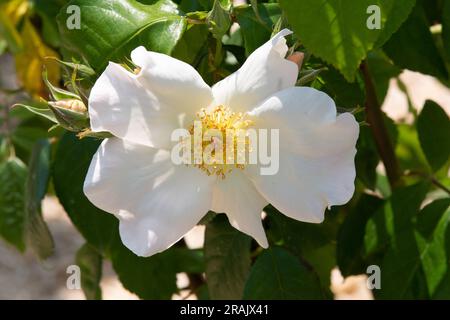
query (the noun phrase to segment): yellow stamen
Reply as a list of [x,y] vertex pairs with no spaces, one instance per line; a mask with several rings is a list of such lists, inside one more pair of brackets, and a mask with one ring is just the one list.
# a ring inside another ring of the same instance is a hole
[[[226,175],[236,168],[241,170],[245,168],[245,164],[239,163],[238,159],[246,159],[246,154],[250,151],[248,134],[245,134],[245,130],[253,125],[253,121],[246,119],[246,115],[240,112],[239,113],[233,112],[230,108],[220,105],[211,112],[203,108],[196,114],[197,118],[196,121],[201,121],[202,135],[202,140],[201,147],[203,152],[206,147],[212,144],[217,145],[221,143],[223,152],[216,154],[215,149],[211,153],[210,158],[207,156],[209,163],[202,162],[192,164],[203,171],[208,175],[215,175],[224,179]],[[215,130],[221,133],[219,137],[221,141],[217,141],[217,135],[203,142],[204,133],[209,130]],[[196,128],[193,125],[188,129],[192,136]],[[245,136],[239,136],[243,131]],[[244,145],[244,148],[240,145]]]

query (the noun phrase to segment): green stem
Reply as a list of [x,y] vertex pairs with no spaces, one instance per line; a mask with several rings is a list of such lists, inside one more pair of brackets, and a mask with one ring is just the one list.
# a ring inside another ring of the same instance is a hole
[[401,177],[399,164],[395,155],[394,148],[386,127],[380,105],[377,98],[375,88],[370,73],[368,64],[366,60],[364,60],[361,65],[360,69],[364,79],[366,94],[365,108],[366,110],[366,118],[367,122],[370,126],[376,145],[379,154],[386,170],[386,173],[391,186],[394,187],[398,185]]
[[220,65],[221,61],[222,48],[222,44],[221,40],[217,39],[216,40],[216,46],[215,53],[214,64],[217,69]]

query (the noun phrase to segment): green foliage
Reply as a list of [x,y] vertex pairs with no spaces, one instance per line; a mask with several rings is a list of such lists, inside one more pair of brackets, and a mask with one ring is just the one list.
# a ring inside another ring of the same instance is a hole
[[358,180],[362,182],[367,188],[374,190],[376,186],[377,178],[376,168],[380,160],[377,151],[375,143],[372,138],[372,134],[369,127],[365,126],[360,128],[360,135],[357,144],[358,153],[356,155],[355,159],[355,163],[357,174]]
[[240,299],[242,298],[245,281],[251,265],[250,250],[251,238],[230,226],[225,216],[219,215],[206,225],[205,243],[204,248],[205,252],[206,274],[210,297],[213,299]]
[[450,283],[446,280],[450,275],[450,260],[447,258],[450,251],[450,244],[449,239],[450,231],[449,227],[450,217],[450,198],[444,198],[436,200],[429,204],[420,211],[415,222],[415,236],[419,251],[423,270],[427,285],[429,297],[433,297],[438,296],[442,291],[450,289]]
[[121,244],[118,239],[118,243],[112,248],[111,257],[114,269],[118,275],[120,280],[125,287],[130,291],[137,294],[141,299],[170,299],[172,295],[177,292],[176,279],[176,273],[173,266],[170,262],[172,254],[168,251],[155,255],[149,258],[143,258],[135,255]]
[[320,74],[319,80],[312,86],[325,92],[331,96],[334,100],[337,106],[341,108],[348,109],[355,108],[364,104],[365,94],[359,80],[352,83],[348,82],[335,68],[329,67],[328,69]]
[[[413,9],[416,2],[416,0],[404,0],[400,1],[393,1],[392,7],[387,15],[387,19],[385,25],[381,30],[381,34],[377,40],[375,48],[381,47],[399,28],[406,20]],[[387,3],[390,1],[384,1]]]
[[25,201],[24,197],[25,191],[25,185],[27,177],[27,168],[18,158],[11,158],[0,164],[0,236],[21,251],[25,251],[24,232],[25,210]]
[[366,226],[365,242],[366,254],[371,255],[373,260],[378,254],[378,257],[374,260],[380,263],[380,267],[383,272],[381,280],[381,290],[377,292],[380,298],[426,298],[423,288],[423,275],[420,266],[421,258],[423,254],[419,249],[415,241],[413,219],[418,214],[421,203],[424,199],[429,188],[428,183],[420,183],[411,186],[400,188],[394,191],[387,203],[370,218]]
[[299,259],[282,248],[273,247],[261,254],[251,269],[244,293],[244,299],[269,299],[273,300],[282,299],[321,299],[323,297],[319,283],[314,273],[301,263]]
[[170,54],[185,29],[185,21],[179,14],[176,6],[171,0],[162,0],[150,5],[145,5],[133,0],[119,0],[103,1],[77,0],[71,2],[70,5],[75,5],[80,7],[81,20],[80,29],[69,29],[66,24],[69,17],[64,7],[60,12],[57,18],[58,24],[64,47],[82,56],[88,64],[96,70],[102,70],[106,65],[108,61],[114,61],[125,62],[131,50],[142,44],[149,50]]
[[401,73],[401,69],[395,65],[381,52],[376,51],[368,55],[368,63],[370,67],[371,73],[375,87],[378,100],[380,103],[384,101],[389,87],[390,79],[397,77]]
[[274,3],[266,3],[258,5],[258,16],[253,7],[245,7],[237,9],[235,11],[237,15],[237,20],[240,26],[244,42],[245,51],[247,56],[260,46],[265,43],[272,33],[272,30],[274,25],[280,17],[281,13],[279,6]]
[[77,252],[76,257],[76,264],[80,267],[81,277],[81,286],[85,295],[87,300],[97,300],[101,299],[102,294],[100,286],[100,282],[102,274],[102,257],[92,246],[88,244],[84,244]]
[[450,120],[448,116],[445,112],[439,105],[432,101],[427,101],[418,118],[417,127],[421,148],[424,152],[428,162],[434,171],[438,171],[442,166],[450,160]]
[[27,244],[39,258],[44,259],[48,258],[53,254],[54,246],[53,239],[47,226],[42,216],[41,207],[41,203],[47,191],[50,172],[50,145],[47,139],[38,141],[33,149],[29,165],[29,173],[26,185],[25,198],[26,210],[25,229]]
[[225,34],[231,26],[231,20],[229,10],[230,6],[224,7],[219,0],[215,0],[212,10],[209,13],[206,19],[208,23],[210,31],[214,37],[220,41]]
[[327,218],[323,224],[313,224],[296,221],[287,217],[273,207],[269,206],[264,209],[268,215],[268,231],[271,242],[288,250],[296,256],[312,270],[318,277],[324,292],[328,293],[330,281],[330,272],[336,264],[336,241],[337,234],[342,218],[337,209],[326,213]]
[[[386,13],[390,13],[394,2],[385,0],[366,0],[357,2],[350,0],[308,1],[299,1],[279,0],[280,4],[294,30],[308,50],[340,70],[347,80],[353,81],[358,67],[369,51],[374,48],[377,41],[384,42],[387,37],[399,27],[404,16],[408,14],[408,10],[397,10],[397,14],[392,14],[389,24],[386,24]],[[365,14],[370,5],[378,5],[381,11],[381,29],[370,29],[366,27],[369,14]],[[412,1],[401,1],[406,6]]]
[[208,28],[204,25],[193,25],[187,30],[186,30],[174,49],[172,55],[173,57],[193,65],[196,66],[198,65],[200,60],[207,54],[207,47],[205,44],[207,40],[208,36]]
[[176,283],[176,274],[182,271],[194,273],[200,273],[204,271],[202,262],[203,258],[201,254],[197,251],[174,247],[163,252],[147,258],[139,257],[124,247],[118,237],[111,248],[111,258],[114,269],[125,288],[132,292],[137,294],[141,299],[170,299],[173,294],[179,292]]
[[31,112],[35,114],[43,117],[55,123],[59,122],[55,119],[55,116],[51,110],[50,110],[46,104],[42,103],[35,103],[34,105],[20,104],[16,104],[15,107],[18,108],[24,108]]
[[69,0],[32,0],[33,8],[41,20],[42,22],[42,32],[43,38],[47,43],[53,47],[59,47],[61,43],[61,38],[58,29],[57,22],[55,18],[61,9]]
[[344,276],[355,274],[365,273],[366,260],[364,262],[364,243],[365,227],[370,218],[377,212],[379,208],[383,205],[384,201],[378,197],[365,194],[363,194],[358,200],[356,204],[352,207],[339,230],[337,241],[337,248],[336,253],[338,266]]
[[[424,10],[418,3],[409,17],[399,30],[386,43],[383,48],[387,54],[399,67],[432,75],[443,80],[448,80],[448,73],[431,34]],[[409,47],[414,43],[414,51]]]
[[423,152],[420,145],[418,134],[417,130],[413,127],[409,125],[402,124],[396,126],[398,134],[398,140],[395,151],[400,163],[401,167],[405,169],[422,171],[429,171],[427,161]]

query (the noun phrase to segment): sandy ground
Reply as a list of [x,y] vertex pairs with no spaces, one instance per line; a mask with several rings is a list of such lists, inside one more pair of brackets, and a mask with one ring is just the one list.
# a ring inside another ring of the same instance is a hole
[[[67,275],[66,270],[68,266],[74,264],[74,257],[77,250],[84,242],[82,238],[72,225],[56,198],[46,198],[43,207],[44,216],[55,239],[55,254],[47,261],[41,263],[29,252],[22,255],[13,248],[1,242],[0,249],[0,299],[84,299],[83,291],[79,290],[69,290],[66,286]],[[117,279],[109,262],[105,262],[103,271],[104,275],[101,283],[105,299],[136,299],[136,296],[125,290]]]
[[[48,197],[44,200],[43,207],[44,218],[47,222],[54,238],[56,247],[54,256],[44,262],[40,262],[30,253],[20,254],[17,250],[0,240],[0,299],[84,299],[83,291],[79,290],[71,290],[66,287],[66,283],[68,275],[66,271],[68,266],[74,264],[75,253],[84,242],[81,236],[73,226],[56,198]],[[109,261],[104,261],[103,274],[101,285],[103,293],[103,299],[137,299],[137,296],[127,291],[118,280]],[[196,227],[187,237],[188,245],[193,248],[202,246],[203,240],[203,227]],[[184,287],[187,283],[187,277],[183,274],[178,274],[178,287]],[[183,292],[179,295],[183,297],[187,294]],[[175,300],[180,296],[174,296]]]

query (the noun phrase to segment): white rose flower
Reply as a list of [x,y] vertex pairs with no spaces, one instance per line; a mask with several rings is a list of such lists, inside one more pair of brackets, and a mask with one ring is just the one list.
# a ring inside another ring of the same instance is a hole
[[[251,54],[240,69],[212,87],[208,86],[193,67],[169,56],[137,47],[131,54],[132,62],[139,67],[135,74],[111,62],[92,88],[89,100],[89,114],[93,131],[109,131],[115,136],[104,140],[93,158],[84,183],[84,193],[94,205],[115,215],[120,221],[120,233],[123,243],[138,256],[149,256],[167,249],[185,235],[210,210],[227,215],[231,225],[254,238],[262,247],[267,248],[268,244],[261,218],[262,209],[269,203],[286,215],[297,220],[316,223],[323,221],[326,207],[348,203],[354,192],[356,142],[360,127],[351,113],[337,114],[335,103],[328,95],[310,87],[295,87],[298,71],[297,63],[285,59],[288,48],[284,37],[292,32],[285,29]],[[236,119],[251,128],[279,129],[279,171],[273,175],[261,175],[258,164],[236,165],[231,172],[222,168],[212,168],[207,165],[175,165],[171,159],[171,133],[178,128],[190,129],[196,119],[206,126],[232,127]]]

